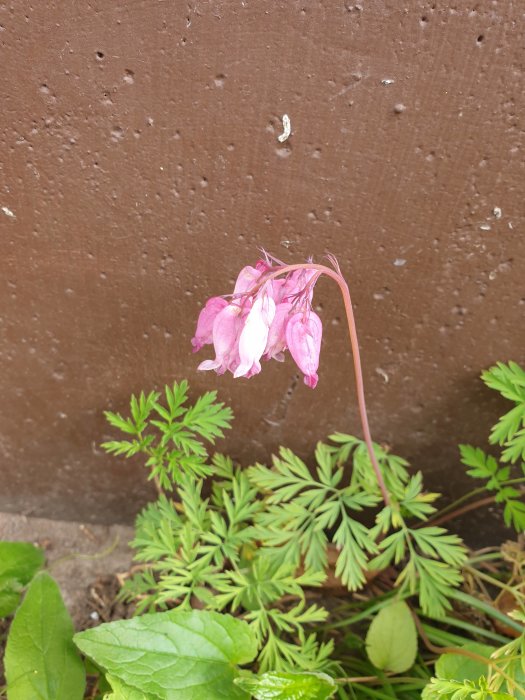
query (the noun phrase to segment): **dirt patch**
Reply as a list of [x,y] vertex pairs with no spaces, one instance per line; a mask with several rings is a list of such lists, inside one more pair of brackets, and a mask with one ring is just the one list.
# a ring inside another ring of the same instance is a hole
[[[118,574],[127,571],[131,565],[132,553],[128,543],[133,538],[133,528],[119,525],[106,526],[28,517],[0,512],[0,540],[30,542],[42,548],[46,555],[46,567],[60,587],[63,599],[72,617],[76,631],[96,626],[103,622],[131,617],[133,607],[115,601],[119,588]],[[4,684],[3,659],[6,639],[10,620],[0,620],[0,686]]]
[[[132,551],[128,544],[133,536],[133,528],[120,525],[107,526],[29,517],[4,513],[0,513],[0,540],[32,542],[43,549],[46,556],[47,568],[59,585],[66,605],[73,619],[76,629],[85,628],[87,618],[93,613],[100,615],[111,615],[107,602],[110,590],[116,592],[118,584],[114,576],[129,569],[132,558]],[[102,617],[98,621],[95,614],[94,624],[106,620]],[[97,594],[100,589],[101,595],[99,602]]]

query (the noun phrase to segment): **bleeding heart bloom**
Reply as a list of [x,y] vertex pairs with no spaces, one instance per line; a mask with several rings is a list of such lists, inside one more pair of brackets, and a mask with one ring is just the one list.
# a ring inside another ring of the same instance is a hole
[[244,266],[237,279],[231,302],[225,306],[215,298],[210,299],[199,317],[196,334],[192,341],[195,350],[210,342],[210,326],[212,322],[211,337],[215,350],[216,358],[202,362],[198,369],[207,370],[214,369],[220,374],[228,370],[236,376],[250,377],[261,371],[260,358],[281,360],[287,347],[302,373],[306,385],[314,389],[318,381],[317,374],[322,336],[322,321],[312,309],[313,289],[320,275],[326,274],[337,282],[343,296],[350,333],[358,388],[358,402],[366,446],[386,507],[391,501],[375,453],[367,418],[356,330],[349,290],[336,258],[332,255],[327,256],[333,269],[309,261],[303,264],[288,265],[273,257],[265,254],[265,260],[259,260],[255,266]]
[[268,256],[266,260],[259,260],[255,266],[247,266],[242,269],[237,278],[230,304],[220,297],[212,297],[201,312],[192,343],[196,352],[205,344],[213,343],[216,357],[201,363],[198,368],[202,370],[216,370],[220,375],[228,369],[236,377],[251,377],[261,371],[261,357],[283,361],[285,349],[289,349],[299,368],[305,374],[305,383],[312,388],[316,387],[322,331],[321,321],[311,308],[314,287],[319,275],[318,271],[306,268],[290,271],[278,280],[279,269],[287,267],[282,262]]
[[207,301],[205,306],[201,311],[198,319],[196,332],[194,337],[191,341],[193,348],[193,352],[198,352],[204,345],[213,343],[213,326],[215,319],[219,312],[227,306],[228,302],[223,297],[212,297]]
[[317,373],[322,335],[322,322],[316,313],[311,311],[305,314],[301,312],[294,314],[289,320],[286,326],[286,339],[288,347],[293,358],[304,375],[304,383],[313,389],[317,385],[318,377]]

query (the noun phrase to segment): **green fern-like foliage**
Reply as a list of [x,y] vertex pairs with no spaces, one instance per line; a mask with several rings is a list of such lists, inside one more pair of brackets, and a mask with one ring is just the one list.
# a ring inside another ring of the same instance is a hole
[[335,544],[340,551],[336,567],[336,574],[350,590],[358,590],[366,581],[364,573],[369,555],[377,552],[377,546],[367,527],[352,516],[365,508],[377,505],[379,498],[375,493],[367,492],[355,486],[341,487],[344,470],[333,451],[326,445],[319,443],[316,450],[317,467],[315,475],[311,475],[306,465],[288,449],[282,448],[279,457],[274,458],[273,469],[259,464],[248,470],[250,481],[256,485],[264,495],[266,507],[257,515],[256,522],[260,537],[270,557],[280,562],[291,562],[297,567],[304,556],[305,566],[316,571],[325,571],[327,564],[327,549],[329,542]]
[[185,380],[165,388],[165,403],[161,403],[161,394],[157,392],[130,397],[130,417],[123,417],[119,414],[107,411],[105,415],[110,424],[124,433],[129,439],[104,442],[102,446],[107,452],[128,457],[141,453],[147,456],[146,466],[150,469],[149,479],[155,479],[163,490],[171,490],[174,483],[179,483],[183,475],[190,474],[198,478],[211,474],[207,463],[208,453],[203,441],[213,442],[223,436],[223,430],[229,428],[233,415],[231,409],[216,401],[216,392],[206,392],[191,406],[187,406],[188,396],[188,384]]
[[[333,664],[329,660],[332,644],[320,644],[314,634],[305,632],[307,626],[325,619],[327,613],[322,607],[306,605],[304,587],[320,586],[325,577],[323,573],[297,572],[297,565],[276,566],[259,549],[255,517],[264,506],[257,490],[242,471],[227,457],[216,455],[210,460],[204,441],[212,443],[230,426],[232,412],[217,401],[215,392],[207,392],[192,405],[188,405],[188,384],[184,381],[165,388],[164,402],[157,391],[131,398],[129,418],[113,412],[106,412],[107,421],[125,434],[126,439],[106,442],[102,446],[110,453],[131,457],[140,453],[144,455],[150,478],[155,480],[161,492],[157,501],[147,506],[137,518],[133,543],[137,566],[121,591],[121,599],[136,602],[138,613],[175,607],[187,608],[197,605],[202,608],[243,614],[256,633],[260,648],[259,663],[261,670],[289,670],[295,668],[326,670]],[[203,478],[213,473],[211,496],[203,496]]]
[[510,362],[507,364],[499,363],[488,370],[482,373],[482,379],[488,387],[497,391],[504,397],[515,404],[513,408],[501,417],[492,429],[489,441],[505,448],[501,456],[501,461],[514,464],[520,460],[525,462],[525,371],[516,363]]
[[[501,692],[503,690],[510,692],[514,690],[516,686],[520,689],[521,697],[525,699],[525,632],[518,637],[498,649],[492,654],[492,658],[496,661],[496,667],[492,668],[489,680],[489,684],[492,690]],[[525,624],[525,613],[523,609],[513,611],[510,616],[522,624]],[[516,685],[509,688],[509,677]]]
[[507,364],[499,363],[483,373],[482,378],[487,386],[497,391],[505,398],[513,402],[515,406],[500,418],[492,429],[489,439],[490,443],[504,448],[500,457],[501,464],[492,456],[486,454],[483,450],[467,445],[460,445],[461,461],[470,469],[466,472],[472,477],[485,480],[487,490],[495,492],[495,501],[502,505],[505,524],[509,527],[513,526],[517,532],[523,532],[525,528],[525,504],[522,493],[516,486],[525,478],[525,373],[514,361]]
[[222,455],[214,455],[211,466],[216,478],[210,498],[203,497],[203,482],[192,477],[184,477],[176,488],[176,501],[169,500],[164,496],[144,510],[137,519],[136,536],[132,544],[136,551],[135,560],[145,565],[125,583],[121,595],[124,599],[138,601],[138,611],[195,606],[242,615],[255,631],[260,650],[258,662],[261,670],[288,670],[296,668],[326,670],[330,667],[331,644],[319,644],[314,634],[306,633],[306,626],[326,620],[327,612],[320,606],[306,604],[304,588],[322,585],[325,573],[297,572],[297,566],[286,564],[277,565],[258,546],[258,530],[252,523],[264,505],[248,479],[247,474]]
[[[407,463],[378,444],[374,447],[392,502],[384,507],[365,443],[352,436],[336,432],[328,444],[318,443],[315,453],[316,467],[312,470],[290,450],[282,448],[270,467],[259,464],[243,470],[222,454],[210,458],[205,442],[213,443],[229,425],[232,413],[210,391],[190,406],[186,381],[166,388],[163,399],[158,392],[131,398],[129,418],[108,411],[108,423],[125,433],[125,439],[104,443],[106,451],[127,457],[141,453],[160,492],[156,502],[146,507],[137,519],[134,546],[137,565],[121,591],[123,599],[136,601],[138,611],[194,606],[241,615],[251,626],[259,643],[259,670],[330,670],[331,643],[320,643],[312,629],[328,617],[325,608],[308,602],[306,590],[321,586],[327,574],[329,548],[338,553],[334,573],[351,592],[361,589],[376,570],[391,567],[402,590],[418,595],[424,612],[437,618],[445,613],[452,588],[458,585],[465,551],[459,539],[442,528],[421,525],[435,510],[432,504],[438,495],[423,491],[421,474],[410,475]],[[373,526],[367,528],[365,514]]]
[[463,680],[446,680],[434,678],[431,681],[423,690],[422,695],[422,700],[513,700],[516,696],[507,693],[494,691],[489,689],[486,679],[483,677],[477,681]]
[[[360,589],[366,582],[367,575],[394,565],[398,570],[397,585],[411,594],[418,593],[421,605],[425,613],[433,617],[442,617],[450,606],[449,600],[453,589],[461,583],[461,568],[466,559],[466,551],[459,537],[448,533],[444,528],[419,526],[436,510],[431,504],[439,495],[423,492],[421,474],[409,475],[406,462],[378,445],[374,448],[391,496],[391,503],[376,514],[374,528],[367,528],[361,521],[364,509],[377,509],[381,496],[364,443],[355,437],[338,433],[330,437],[334,445],[318,444],[316,451],[317,468],[312,474],[303,462],[289,450],[282,448],[271,469],[259,464],[248,470],[249,478],[263,494],[265,506],[255,517],[258,536],[269,556],[279,562],[303,563],[313,571],[325,571],[327,563],[327,550],[331,543],[338,551],[335,573],[351,592]],[[350,460],[353,466],[349,483],[344,485],[345,463]],[[420,522],[413,526],[406,525],[412,519]]]

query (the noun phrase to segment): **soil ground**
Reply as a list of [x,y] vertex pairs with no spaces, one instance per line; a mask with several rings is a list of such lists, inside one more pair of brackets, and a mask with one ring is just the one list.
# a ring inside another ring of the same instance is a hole
[[[131,610],[123,604],[114,602],[119,588],[117,574],[127,572],[131,564],[132,552],[128,544],[133,536],[133,527],[118,525],[105,526],[66,521],[58,521],[5,513],[0,513],[0,540],[15,541],[27,541],[41,547],[46,555],[47,569],[59,584],[64,601],[71,615],[76,630],[82,630],[111,620],[130,617]],[[9,622],[0,620],[0,687],[3,683],[3,652]]]

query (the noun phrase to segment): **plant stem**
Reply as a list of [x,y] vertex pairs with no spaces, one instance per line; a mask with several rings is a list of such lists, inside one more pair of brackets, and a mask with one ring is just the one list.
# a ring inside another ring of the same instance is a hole
[[[455,511],[451,518],[456,517],[457,513],[462,513],[465,511],[456,511],[458,506],[479,494],[486,493],[486,487],[478,487],[465,494],[448,505],[436,512],[433,517],[426,522],[430,523],[434,523],[434,519],[440,518],[451,511]],[[525,482],[525,478],[516,478],[505,481],[500,484],[501,487],[523,483]]]
[[427,683],[421,679],[412,677],[396,676],[390,673],[385,673],[383,678],[377,675],[371,676],[365,676],[345,677],[337,678],[335,679],[337,683],[345,684],[352,683],[362,683],[381,684],[385,683],[385,678],[387,678],[389,683],[412,683],[417,682],[422,687]]
[[431,518],[423,524],[426,526],[429,525],[435,526],[449,521],[466,513],[484,506],[489,505],[495,502],[495,496],[491,496],[475,501],[458,509],[436,518]]
[[498,620],[507,626],[514,629],[521,634],[525,634],[525,629],[522,625],[498,610],[491,605],[475,597],[455,589],[450,592],[450,597],[471,607],[476,608],[481,611]]
[[472,557],[469,557],[468,562],[471,565],[478,563],[483,563],[500,559],[504,558],[501,551],[498,547],[487,547],[479,550],[475,550]]
[[441,509],[434,514],[434,517],[438,518],[447,513],[456,509],[465,502],[478,495],[484,493],[488,490],[484,487],[480,487],[470,491],[446,506]]
[[[490,505],[496,501],[496,496],[489,496],[452,511],[451,513],[448,507],[439,512],[445,513],[439,517],[433,517],[423,523],[419,523],[415,525],[415,528],[430,525],[438,525],[447,522],[473,510],[477,509],[486,505]],[[481,493],[486,492],[486,488],[479,488],[467,495],[469,498],[477,493]],[[458,499],[457,503],[468,499],[464,496],[462,499]],[[512,480],[512,482],[523,481],[521,480]]]
[[313,263],[304,263],[282,266],[264,276],[264,280],[257,285],[256,289],[266,282],[283,274],[297,270],[315,270],[333,279],[338,285],[343,298],[351,343],[358,404],[363,434],[369,455],[385,505],[389,505],[390,499],[374,450],[369,425],[366,407],[361,361],[355,319],[348,285],[342,275],[327,266]]
[[445,616],[440,621],[451,626],[464,630],[472,635],[479,635],[491,640],[500,644],[504,644],[508,642],[508,638],[496,633],[460,619],[449,616]]
[[65,561],[72,560],[95,560],[103,558],[112,553],[118,545],[120,540],[119,534],[116,536],[112,543],[102,550],[93,554],[71,553],[58,558],[48,563],[47,569],[51,571],[55,567]]

